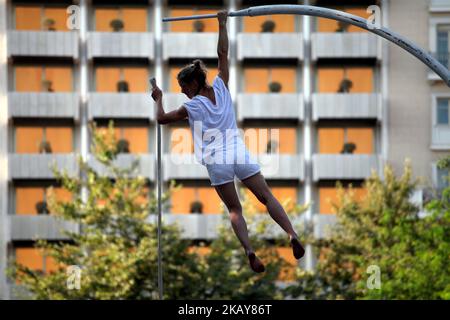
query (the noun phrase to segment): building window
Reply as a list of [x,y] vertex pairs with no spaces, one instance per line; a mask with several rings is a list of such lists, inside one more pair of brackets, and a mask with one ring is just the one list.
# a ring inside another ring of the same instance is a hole
[[191,187],[187,186],[175,191],[174,192],[171,197],[171,212],[175,214],[220,214],[222,211],[221,200],[216,191],[213,187]]
[[170,141],[171,145],[170,146],[170,152],[177,154],[194,154],[194,145],[190,128],[184,128],[178,127],[180,128],[171,128]]
[[72,68],[68,66],[17,66],[14,68],[15,72],[15,89],[19,92],[70,92],[73,90],[72,77]]
[[59,267],[55,260],[51,257],[45,256],[42,250],[37,248],[31,247],[19,247],[15,249],[15,259],[17,263],[35,271],[40,271],[44,273],[49,273],[57,271]]
[[[149,147],[148,127],[126,127],[114,126],[114,134],[118,149],[120,153],[126,153],[137,154],[148,153]],[[97,129],[99,133],[106,133],[108,129],[105,127],[99,126]]]
[[[335,214],[334,205],[339,206],[338,188],[334,187],[319,187],[319,214]],[[352,187],[353,199],[357,201],[362,201],[364,197],[365,197],[367,193],[367,189],[360,187]],[[349,192],[349,189],[345,189],[345,192]]]
[[103,32],[146,32],[148,28],[147,25],[147,8],[131,7],[121,7],[119,8],[95,8],[95,30]]
[[295,93],[297,90],[296,67],[285,67],[257,68],[249,67],[244,69],[244,93]]
[[66,22],[69,14],[66,11],[66,7],[53,7],[31,6],[15,6],[15,30],[26,30],[63,31],[69,31]]
[[142,92],[147,92],[148,69],[145,67],[98,67],[95,69],[96,83],[96,92],[130,92],[135,93]]
[[73,152],[73,129],[69,127],[44,127],[22,126],[15,126],[15,153],[69,153]]
[[450,176],[450,170],[446,168],[443,169],[437,168],[437,189],[440,190],[447,188],[450,186],[450,180],[449,182]]
[[320,93],[370,93],[374,91],[374,70],[370,67],[319,67],[317,71],[317,80],[316,91]]
[[[275,198],[280,201],[281,204],[284,205],[284,209],[288,212],[293,210],[298,201],[297,194],[297,188],[295,187],[271,186],[271,190]],[[254,210],[254,213],[267,213],[267,209],[265,205],[261,203],[251,191],[245,188],[245,195],[247,199],[249,199],[252,208],[248,210]]]
[[[53,214],[52,210],[48,207],[48,200],[50,196],[50,189],[43,187],[15,187],[15,213],[19,215],[26,215],[49,214]],[[53,191],[57,201],[66,202],[71,201],[72,197],[71,193],[67,190],[63,188],[59,187],[53,187]]]
[[450,103],[450,99],[446,98],[438,98],[437,101],[437,124],[440,125],[447,125],[447,127],[450,123],[450,119],[449,118],[450,114],[449,109]]
[[318,152],[321,154],[342,154],[346,153],[355,154],[374,154],[374,132],[373,128],[318,128]]
[[243,139],[250,153],[255,154],[275,153],[280,154],[297,154],[297,129],[285,127],[281,128],[273,128],[249,127],[244,128],[244,135]]
[[[316,30],[319,32],[326,32],[330,33],[339,32],[368,32],[364,29],[360,28],[353,25],[343,23],[335,20],[323,18],[316,18]],[[349,13],[354,15],[359,16],[367,20],[371,14],[366,11],[366,7],[337,7],[333,9]]]
[[[174,23],[169,23],[170,32],[205,32],[214,33],[218,32],[218,24],[217,19],[205,19],[203,20],[194,20],[178,21]],[[218,9],[200,9],[178,8],[172,8],[169,13],[171,17],[188,16],[194,15],[213,14],[217,13]]]
[[248,33],[271,33],[269,32],[278,33],[288,33],[295,32],[295,15],[269,15],[267,16],[244,17],[242,21],[243,24],[242,27],[243,32]]
[[450,47],[450,40],[449,42],[450,34],[450,25],[441,25],[437,27],[437,57],[438,61],[442,63],[443,65],[448,67],[449,65]]

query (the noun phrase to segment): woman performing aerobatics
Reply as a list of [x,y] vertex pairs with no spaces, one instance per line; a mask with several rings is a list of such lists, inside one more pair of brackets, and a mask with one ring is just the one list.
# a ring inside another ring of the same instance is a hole
[[[267,209],[270,215],[288,235],[295,259],[300,259],[304,254],[304,249],[284,209],[272,193],[260,171],[260,166],[247,150],[237,128],[235,115],[230,94],[228,90],[229,69],[228,58],[227,11],[220,11],[218,15],[219,31],[218,48],[218,74],[210,86],[206,79],[206,69],[201,60],[196,60],[182,69],[177,75],[177,79],[182,91],[190,100],[176,110],[166,113],[163,108],[162,101],[162,92],[156,85],[152,91],[152,97],[155,101],[157,106],[156,116],[159,124],[167,124],[188,118],[194,141],[196,157],[200,154],[202,164],[206,166],[211,183],[228,209],[232,227],[247,255],[251,269],[258,273],[266,271],[264,265],[256,255],[249,241],[247,226],[242,213],[242,207],[234,183],[234,179],[236,175]],[[205,141],[212,131],[220,134],[212,136],[210,141]],[[219,140],[218,136],[227,137]]]

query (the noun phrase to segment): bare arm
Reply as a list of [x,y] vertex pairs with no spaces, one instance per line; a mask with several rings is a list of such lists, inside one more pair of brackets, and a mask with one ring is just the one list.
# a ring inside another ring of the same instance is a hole
[[152,97],[156,103],[156,117],[158,124],[166,124],[179,121],[185,119],[188,115],[187,111],[183,105],[177,109],[166,113],[163,108],[162,99],[162,91],[156,86],[152,91]]
[[217,51],[218,55],[218,68],[219,72],[218,74],[224,82],[228,88],[229,72],[229,65],[228,58],[229,44],[227,32],[227,25],[226,27],[227,22],[228,12],[226,11],[221,11],[218,13],[219,29],[219,34]]

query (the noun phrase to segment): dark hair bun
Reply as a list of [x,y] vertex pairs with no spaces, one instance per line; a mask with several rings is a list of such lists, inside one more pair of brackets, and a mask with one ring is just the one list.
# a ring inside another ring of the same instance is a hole
[[195,69],[201,69],[202,61],[198,59],[197,59],[193,61],[193,66],[194,64]]

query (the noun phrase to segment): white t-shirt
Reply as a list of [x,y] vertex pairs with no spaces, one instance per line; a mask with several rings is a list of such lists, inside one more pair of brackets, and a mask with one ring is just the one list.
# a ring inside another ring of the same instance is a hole
[[188,112],[188,118],[194,142],[194,149],[197,161],[202,164],[223,163],[230,163],[230,159],[235,159],[237,154],[241,153],[245,148],[238,128],[236,122],[236,118],[230,93],[222,79],[217,75],[212,84],[215,94],[216,105],[208,98],[199,94],[183,104]]

